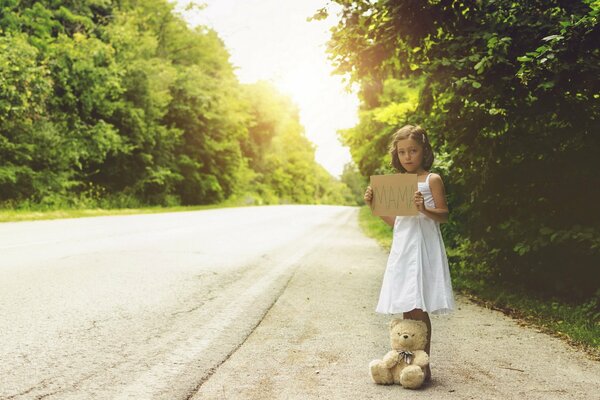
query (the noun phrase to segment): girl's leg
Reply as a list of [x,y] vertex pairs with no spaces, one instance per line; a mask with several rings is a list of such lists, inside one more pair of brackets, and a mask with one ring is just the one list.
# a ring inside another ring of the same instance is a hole
[[[425,352],[430,356],[431,332],[431,322],[428,313],[420,309],[415,309],[408,312],[403,313],[404,319],[409,319],[422,321],[426,324],[428,332],[427,333],[427,343],[425,347]],[[429,365],[428,365],[425,372],[425,380],[429,381],[431,377],[431,371]]]

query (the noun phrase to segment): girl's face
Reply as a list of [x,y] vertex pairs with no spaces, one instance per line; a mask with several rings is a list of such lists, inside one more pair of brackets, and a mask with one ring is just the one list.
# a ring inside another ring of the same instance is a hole
[[421,145],[413,139],[409,138],[398,141],[396,146],[397,150],[397,154],[399,158],[401,164],[407,172],[411,173],[415,173],[419,172],[422,168],[423,154],[423,149]]

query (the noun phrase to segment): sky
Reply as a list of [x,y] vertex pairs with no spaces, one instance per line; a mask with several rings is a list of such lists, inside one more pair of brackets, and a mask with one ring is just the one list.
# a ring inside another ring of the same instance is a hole
[[333,68],[327,59],[326,43],[330,36],[329,28],[337,23],[337,17],[334,12],[324,21],[306,21],[319,9],[328,4],[326,0],[204,0],[205,8],[201,10],[184,11],[184,7],[189,4],[189,0],[177,0],[177,9],[191,26],[204,25],[211,27],[219,34],[231,56],[230,60],[236,69],[236,73],[241,83],[251,83],[261,80],[272,82],[282,92],[290,96],[300,109],[300,121],[305,128],[305,134],[316,146],[316,161],[322,165],[334,176],[339,177],[345,164],[351,160],[349,150],[338,141],[337,130],[356,126],[358,119],[358,100],[356,94],[347,92],[341,76],[331,74]]

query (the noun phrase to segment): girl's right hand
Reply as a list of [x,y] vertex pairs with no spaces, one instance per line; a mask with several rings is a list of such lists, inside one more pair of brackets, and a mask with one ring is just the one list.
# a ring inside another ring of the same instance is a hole
[[371,205],[372,200],[373,196],[373,192],[371,187],[369,186],[368,186],[365,192],[364,197],[364,201],[369,205]]

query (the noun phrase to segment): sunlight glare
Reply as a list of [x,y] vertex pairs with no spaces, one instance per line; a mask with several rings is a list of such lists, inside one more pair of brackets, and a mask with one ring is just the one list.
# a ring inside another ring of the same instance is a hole
[[345,163],[351,161],[349,149],[342,146],[337,136],[337,131],[355,126],[358,119],[358,99],[356,91],[347,92],[341,77],[331,75],[332,67],[328,62],[325,47],[330,34],[329,29],[336,21],[335,12],[326,20],[307,22],[308,18],[324,5],[321,0],[305,0],[301,2],[274,0],[256,0],[245,2],[234,0],[205,0],[206,6],[201,12],[183,12],[191,24],[206,24],[216,30],[223,39],[231,55],[230,60],[236,67],[236,73],[241,83],[251,83],[261,80],[269,81],[284,93],[290,96],[299,109],[300,119],[308,139],[316,145],[316,161],[325,167],[333,176],[339,176]]

